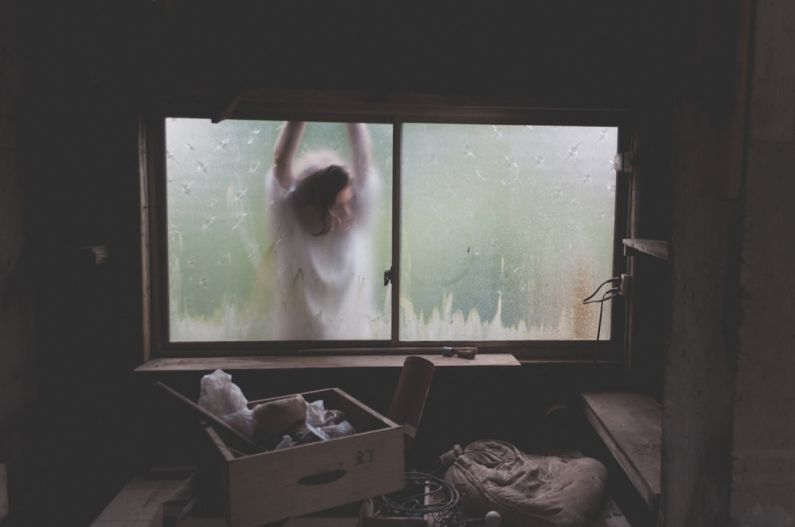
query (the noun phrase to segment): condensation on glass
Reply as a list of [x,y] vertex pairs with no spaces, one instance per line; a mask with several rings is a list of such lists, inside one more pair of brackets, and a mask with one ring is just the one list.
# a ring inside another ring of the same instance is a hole
[[[408,341],[499,340],[594,340],[597,334],[598,304],[582,305],[582,300],[613,272],[616,175],[613,162],[617,149],[618,131],[617,127],[511,126],[443,124],[403,124],[401,165],[402,207],[400,298],[400,339]],[[600,338],[610,338],[610,309],[606,309]]]
[[[168,298],[170,341],[223,341],[278,340],[297,337],[284,334],[279,315],[287,304],[300,302],[304,277],[301,269],[291,269],[292,281],[278,271],[286,243],[269,223],[275,198],[267,192],[275,143],[284,122],[229,120],[215,124],[203,119],[167,118],[166,123]],[[367,268],[355,280],[362,309],[357,311],[355,320],[338,320],[338,312],[314,313],[305,321],[308,327],[315,325],[306,337],[314,339],[387,339],[390,335],[390,288],[383,285],[383,271],[391,266],[391,217],[392,125],[368,124],[372,143],[372,176],[378,180],[380,192],[373,202],[371,234],[363,245],[370,251]],[[322,149],[335,151],[347,164],[351,156],[346,124],[342,123],[308,123],[297,157]],[[322,320],[323,329],[318,329],[317,320]]]

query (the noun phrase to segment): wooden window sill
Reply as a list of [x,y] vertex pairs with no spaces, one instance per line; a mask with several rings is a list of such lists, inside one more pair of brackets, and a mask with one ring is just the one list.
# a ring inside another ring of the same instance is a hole
[[583,394],[584,413],[596,433],[604,443],[652,513],[656,514],[661,491],[661,472],[662,412],[661,405],[651,397],[641,394],[626,392],[591,392]]
[[[228,371],[242,370],[251,371],[261,371],[309,369],[358,368],[401,368],[407,355],[337,355],[333,356],[253,356],[219,357],[163,358],[149,360],[134,370],[137,372],[144,373],[205,371],[220,369]],[[436,367],[485,367],[489,366],[508,367],[521,366],[520,362],[511,354],[478,354],[476,358],[471,360],[457,357],[447,357],[440,355],[422,355],[434,363]]]

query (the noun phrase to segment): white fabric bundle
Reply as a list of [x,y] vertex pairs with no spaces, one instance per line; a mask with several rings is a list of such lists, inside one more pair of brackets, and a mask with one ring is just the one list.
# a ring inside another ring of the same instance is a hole
[[549,456],[536,456],[525,454],[509,443],[493,440],[471,442],[463,451],[451,454],[457,458],[446,472],[444,477],[462,491],[462,503],[474,513],[483,514],[490,510],[498,511],[508,526],[536,527],[584,527],[596,520],[604,503],[607,474],[606,468],[598,461],[590,458],[564,458]]

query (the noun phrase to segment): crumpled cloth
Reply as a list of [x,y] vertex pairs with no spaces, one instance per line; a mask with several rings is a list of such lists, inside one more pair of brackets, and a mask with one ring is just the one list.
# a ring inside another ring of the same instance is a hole
[[599,461],[589,458],[564,458],[549,456],[537,456],[525,454],[509,443],[495,440],[484,440],[471,443],[457,457],[443,476],[462,492],[462,504],[473,513],[482,514],[490,510],[496,510],[502,516],[504,524],[525,527],[585,527],[597,519],[605,500],[607,470]]

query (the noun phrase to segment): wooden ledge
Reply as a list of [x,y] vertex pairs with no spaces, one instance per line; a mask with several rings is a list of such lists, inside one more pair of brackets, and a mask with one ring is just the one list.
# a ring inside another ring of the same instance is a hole
[[640,253],[655,257],[656,258],[667,261],[669,260],[669,242],[664,240],[640,239],[631,238],[622,240],[623,245]]
[[647,505],[652,514],[656,514],[661,490],[661,470],[662,414],[661,405],[651,397],[641,394],[625,392],[592,392],[583,394],[585,416]]
[[[253,371],[307,369],[360,368],[401,368],[407,355],[338,355],[334,356],[273,356],[164,358],[151,360],[136,368],[135,372],[148,373],[206,371],[221,369],[227,371],[244,370]],[[440,355],[421,355],[433,362],[436,367],[477,367],[498,366],[507,367],[520,366],[520,362],[512,354],[480,354],[472,360],[455,357],[447,357]]]

